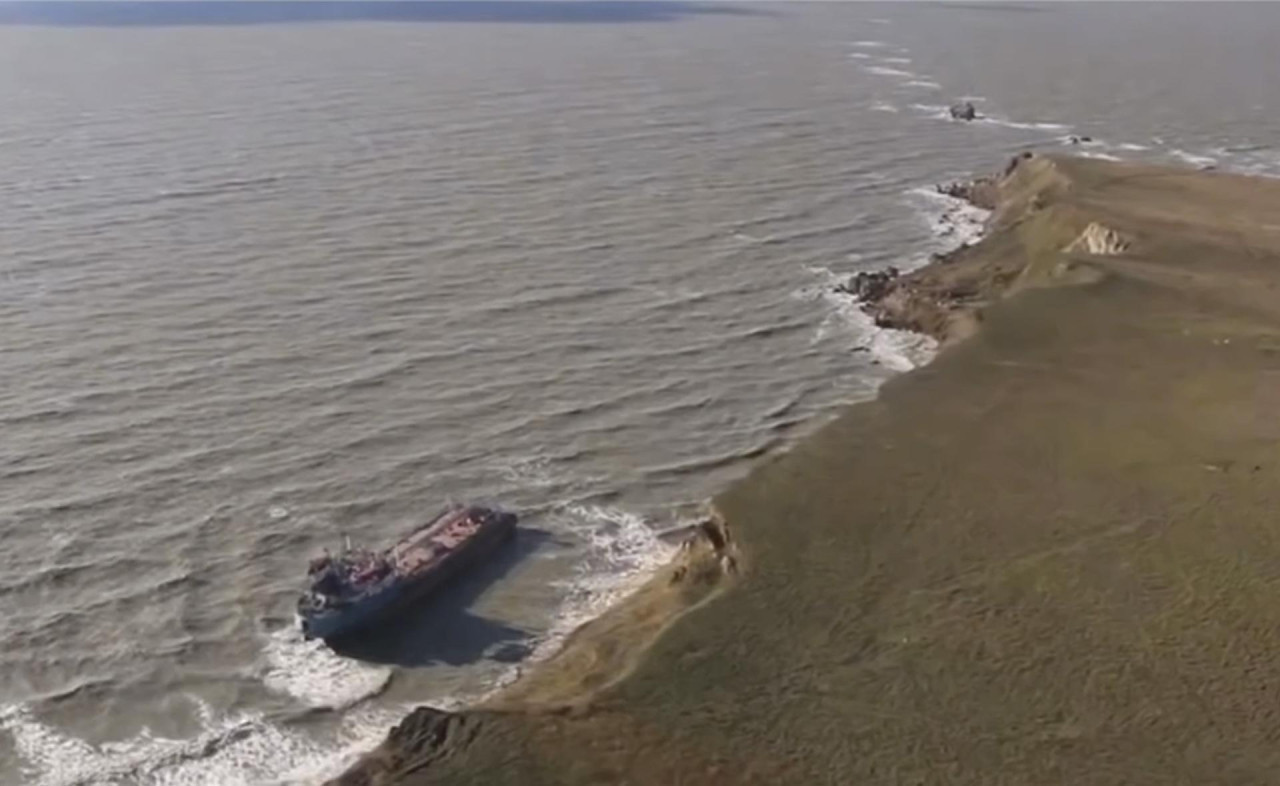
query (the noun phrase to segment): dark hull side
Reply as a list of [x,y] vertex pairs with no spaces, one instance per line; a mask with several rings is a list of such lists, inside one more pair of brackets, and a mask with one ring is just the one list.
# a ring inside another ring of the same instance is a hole
[[337,640],[365,630],[384,622],[416,601],[421,600],[476,564],[515,534],[515,516],[507,515],[481,530],[428,569],[417,575],[400,579],[385,588],[341,609],[323,613],[303,614],[302,628],[305,637]]

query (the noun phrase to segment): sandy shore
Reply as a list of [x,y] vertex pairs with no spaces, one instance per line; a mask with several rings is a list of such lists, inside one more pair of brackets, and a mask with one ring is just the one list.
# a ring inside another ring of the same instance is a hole
[[931,332],[947,347],[933,364],[892,381],[874,402],[860,404],[791,452],[766,463],[715,501],[735,536],[737,573],[704,540],[624,607],[581,631],[560,656],[493,706],[452,714],[420,709],[342,780],[341,784],[539,784],[1264,783],[1280,772],[1280,657],[1280,186],[1280,181],[1080,159],[1032,158],[995,183],[993,225],[983,242],[896,281],[873,308],[882,322]]

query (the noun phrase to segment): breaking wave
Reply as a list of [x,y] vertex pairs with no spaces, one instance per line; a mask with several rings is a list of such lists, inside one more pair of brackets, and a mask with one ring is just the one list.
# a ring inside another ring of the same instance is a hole
[[267,636],[264,653],[268,665],[262,677],[263,683],[271,690],[291,696],[306,706],[313,708],[342,709],[379,694],[385,689],[392,677],[391,667],[370,665],[354,659],[340,657],[319,640],[306,641],[297,625],[290,625]]
[[129,739],[93,745],[41,721],[26,707],[10,707],[0,710],[0,729],[9,733],[22,760],[26,786],[302,786],[339,775],[362,752],[376,745],[404,712],[404,708],[347,712],[323,740],[268,721],[259,713],[217,715],[204,701],[189,695],[203,731],[193,738],[169,739],[145,730]]
[[[446,705],[453,705],[482,700],[518,680],[528,668],[556,654],[572,631],[599,616],[640,587],[652,574],[672,559],[677,547],[661,539],[659,531],[648,524],[642,516],[618,507],[578,504],[563,505],[550,514],[557,530],[570,533],[584,544],[584,550],[571,576],[554,583],[564,594],[552,624],[532,645],[528,656],[497,679],[481,695],[472,697],[453,697]],[[679,525],[695,523],[691,520]]]
[[911,72],[886,66],[868,66],[865,70],[869,73],[886,76],[913,77],[916,75]]

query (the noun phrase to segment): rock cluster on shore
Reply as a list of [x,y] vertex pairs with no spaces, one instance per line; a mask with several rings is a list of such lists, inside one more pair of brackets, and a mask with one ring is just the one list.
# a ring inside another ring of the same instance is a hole
[[[919,332],[944,339],[962,323],[959,333],[967,335],[974,320],[981,318],[977,306],[1008,286],[1016,272],[986,268],[980,274],[969,266],[958,264],[971,257],[972,245],[966,242],[948,252],[931,254],[931,266],[902,276],[894,269],[877,273],[860,273],[837,289],[857,295],[877,326]],[[1002,199],[1002,190],[1021,165],[1035,158],[1029,151],[1013,156],[1000,174],[936,185],[936,192],[986,211],[996,211]],[[953,207],[943,214],[943,236],[953,232],[960,207]]]
[[897,268],[891,266],[881,271],[858,272],[836,286],[836,291],[845,294],[849,294],[864,302],[876,302],[884,296],[891,284],[900,274]]

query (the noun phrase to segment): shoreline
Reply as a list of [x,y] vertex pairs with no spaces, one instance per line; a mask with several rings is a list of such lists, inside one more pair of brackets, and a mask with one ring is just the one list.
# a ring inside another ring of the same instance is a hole
[[1019,782],[1216,780],[1228,760],[1243,780],[1264,780],[1276,764],[1265,714],[1280,613],[1272,610],[1279,546],[1273,531],[1280,397],[1269,383],[1280,363],[1280,230],[1266,219],[1280,209],[1280,183],[1245,176],[1079,158],[1025,157],[990,184],[995,206],[984,239],[886,283],[868,303],[877,323],[934,334],[946,350],[913,374],[900,375],[787,452],[763,462],[713,501],[743,553],[733,579],[664,583],[628,617],[623,604],[578,631],[563,653],[540,666],[525,696],[455,713],[420,708],[394,729],[384,744],[334,784],[807,783],[988,782],[997,775]]
[[[419,706],[392,729],[380,747],[361,756],[342,776],[327,783],[338,785],[372,783],[395,768],[395,755],[388,756],[387,748],[410,747],[447,730],[460,713],[584,714],[595,695],[626,678],[655,641],[678,619],[714,599],[729,587],[740,569],[741,553],[721,512],[712,501],[703,522],[658,534],[669,543],[679,537],[679,549],[670,561],[641,582],[637,588],[599,616],[580,625],[565,637],[556,651],[470,704],[445,710],[427,705]],[[987,211],[984,228],[975,236],[964,236],[954,248],[930,254],[930,261],[895,280],[873,297],[856,297],[856,306],[874,320],[877,329],[899,330],[934,339],[939,345],[926,362],[902,373],[924,367],[960,336],[885,310],[883,304],[888,294],[900,299],[927,270],[957,259],[985,237],[996,206],[998,176],[990,175],[935,186],[931,194],[956,201],[956,207]],[[954,209],[942,215],[943,225],[955,224]],[[1003,175],[1009,174],[1025,153],[1013,160]],[[853,294],[838,286],[835,291]],[[868,402],[854,402],[852,408]]]

